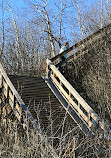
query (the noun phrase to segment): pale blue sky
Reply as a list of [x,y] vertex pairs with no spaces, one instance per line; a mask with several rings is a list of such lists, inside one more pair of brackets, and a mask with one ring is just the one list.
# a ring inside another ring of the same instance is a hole
[[[23,9],[28,9],[28,7],[25,1],[26,0],[8,0],[8,2],[12,8],[15,12],[15,13],[19,13],[20,12],[21,13]],[[101,0],[81,0],[81,3],[87,4],[85,5],[91,7],[92,3],[93,5],[98,2],[99,2],[100,4]],[[55,0],[48,0],[49,4],[48,5],[50,4],[51,5],[55,2],[57,1]],[[0,12],[1,14],[1,10],[0,8]],[[1,0],[0,0],[1,2],[3,1]],[[6,0],[2,0],[4,1]]]
[[[29,7],[25,2],[27,1],[23,0],[8,0],[8,2],[11,7],[11,8],[13,11],[15,18],[20,19],[24,18],[25,16],[23,15],[26,15],[27,19],[32,14],[30,10],[29,11]],[[85,6],[89,6],[89,9],[93,3],[101,0],[80,0],[82,4],[83,3],[87,5]],[[57,0],[46,0],[48,1],[48,5],[47,6],[51,8],[52,6],[52,10],[55,11],[53,7],[54,3],[57,2]],[[4,16],[5,18],[3,19],[6,19],[10,17],[11,17],[11,13],[10,12],[5,10]],[[0,3],[1,5],[2,1],[4,2],[4,8],[9,9],[9,8],[6,4],[5,0],[1,0],[0,1],[1,1]],[[36,0],[36,2],[41,2],[41,0]],[[1,14],[2,16],[1,8],[0,9],[0,16]],[[71,10],[71,6],[69,9],[66,10],[70,11]],[[82,9],[84,10],[85,8],[81,8],[82,11]],[[68,0],[63,0],[66,1],[68,2]],[[0,17],[0,22],[1,20],[1,16]],[[30,2],[35,1],[33,0]],[[73,13],[74,14],[77,14],[75,13],[77,12]],[[58,0],[58,1],[59,3],[60,1]],[[73,3],[74,0],[72,0]],[[73,16],[75,15],[71,15]],[[87,8],[88,10],[88,7]]]
[[[12,9],[14,13],[14,19],[15,17],[16,21],[20,21],[22,24],[22,21],[26,23],[27,19],[32,17],[32,13],[30,9],[29,8],[29,4],[28,6],[25,2],[25,0],[7,0]],[[85,12],[86,10],[90,10],[91,8],[92,7],[98,3],[100,6],[102,1],[103,0],[77,0],[82,2],[80,4],[81,11]],[[58,5],[61,0],[46,0],[48,1],[48,5],[46,6],[50,7],[50,14],[51,12],[52,11],[57,13],[57,9],[56,11],[53,6],[56,5],[53,3],[57,2],[56,3],[58,2]],[[72,11],[70,6],[67,10],[67,20],[68,18],[68,11],[71,17],[72,15],[72,18],[75,18],[77,16],[76,9],[74,11],[74,7]],[[71,33],[70,30],[70,22],[69,24],[66,20],[66,24],[63,25],[67,28],[66,29],[67,34],[69,37]],[[11,14],[10,12],[5,10],[4,19],[4,21],[10,17],[11,19]],[[5,1],[6,0],[0,0],[1,2],[0,1],[0,5],[2,1],[4,1],[4,7],[7,9],[9,9],[5,4],[6,2]],[[63,0],[64,2],[68,1],[66,2],[72,1],[72,4],[74,4],[74,0]],[[35,3],[40,2],[41,4],[41,0],[35,0],[37,2]],[[0,29],[1,27],[1,16],[0,17]],[[0,9],[0,16],[1,14],[2,16],[1,8]],[[34,0],[30,0],[31,2],[34,1]],[[106,0],[103,1],[106,3]],[[39,14],[41,13],[37,13],[35,14]],[[87,7],[82,7],[85,6]],[[47,10],[49,9],[48,7]],[[111,4],[111,1],[110,2]]]

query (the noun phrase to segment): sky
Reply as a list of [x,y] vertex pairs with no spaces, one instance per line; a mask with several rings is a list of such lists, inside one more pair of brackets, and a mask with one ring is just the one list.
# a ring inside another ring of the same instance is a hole
[[[6,2],[7,1],[9,5],[10,5],[12,10],[13,10],[14,15],[19,18],[21,18],[24,12],[25,12],[25,14],[28,9],[29,8],[27,4],[26,5],[26,0],[0,0],[0,15],[2,15],[1,5],[3,1],[4,8],[5,7],[7,10],[8,8],[7,12],[5,9],[4,17],[7,18],[12,15],[11,14],[9,11],[8,12],[9,9],[9,7],[7,7]],[[98,1],[96,0],[80,0],[82,1],[88,5],[91,6],[91,5],[94,1]],[[48,0],[48,6],[50,6],[57,1],[55,0]],[[42,1],[40,0],[36,0],[36,2],[38,1]],[[1,17],[3,16],[0,16],[0,20],[1,22]],[[67,1],[69,0],[65,0],[63,1]],[[33,1],[35,0],[31,0]]]
[[[15,14],[19,14],[16,16],[20,16],[19,15],[21,16],[21,12],[22,14],[23,10],[27,9],[28,7],[25,0],[7,0],[13,10]],[[92,4],[95,4],[93,3],[101,0],[81,0],[81,2],[89,6],[90,8]],[[48,5],[50,4],[51,5],[55,2],[57,1],[55,0],[48,0],[49,4]],[[5,12],[5,14],[7,17],[9,13],[10,14],[9,12]],[[6,2],[4,1],[6,0],[0,0],[1,1],[0,4],[2,4],[2,1]],[[0,16],[2,13],[0,8],[0,10]],[[5,3],[3,4],[5,5]]]
[[[4,5],[5,6],[6,1],[8,1],[9,5],[10,5],[12,10],[13,10],[14,16],[14,17],[17,21],[21,19],[21,21],[24,20],[23,22],[28,19],[29,18],[33,17],[32,16],[32,13],[30,9],[29,10],[29,6],[26,4],[26,0],[4,0],[0,0],[1,1],[0,3],[1,5],[2,1],[5,2]],[[99,3],[101,3],[102,0],[78,0],[76,1],[81,1],[81,4],[85,3],[84,4],[88,7],[86,8],[84,7],[83,9],[80,5],[81,9],[81,10],[86,11],[84,10],[89,9],[93,6],[98,2]],[[11,17],[12,15],[10,11],[9,13],[9,11],[10,8],[6,6],[5,8],[8,9],[7,11],[5,10],[4,16],[5,18],[3,19],[7,20],[9,18],[13,18]],[[58,10],[54,10],[53,5],[54,3],[58,1],[59,2],[60,2],[60,0],[46,0],[48,1],[48,5],[46,6],[51,7],[52,7],[52,11],[58,12],[56,11]],[[71,27],[67,25],[67,21],[66,24],[63,25],[66,27],[67,34],[69,35],[70,33],[70,29],[67,28]],[[76,16],[76,11],[72,10],[72,17],[73,19],[75,15],[76,18],[77,14]],[[71,14],[71,7],[68,7],[70,8],[66,10],[69,11]],[[40,2],[43,0],[35,0],[36,2]],[[0,7],[0,15],[2,15],[2,12]],[[1,17],[3,16],[0,16],[0,24],[1,22]],[[65,2],[66,1],[68,2],[68,0],[64,0],[63,1]],[[70,1],[74,2],[74,0],[69,0]],[[32,3],[34,0],[31,0]],[[26,17],[27,19],[23,19]],[[60,4],[58,2],[59,6]],[[51,14],[51,11],[50,12]]]
[[[23,11],[25,12],[26,10],[27,12],[28,6],[26,3],[27,0],[5,0],[0,0],[0,5],[1,6],[1,3],[2,5],[2,1],[4,2],[4,6],[6,2],[4,1],[8,1],[8,2],[13,10],[15,14],[17,14],[18,17],[20,14],[20,17]],[[76,1],[81,1],[81,5],[83,2],[86,6],[90,6],[88,7],[86,7],[90,9],[91,6],[95,5],[96,2],[101,3],[102,0],[78,0]],[[50,6],[58,0],[47,0],[48,2],[48,6]],[[5,15],[7,18],[10,14],[10,13],[5,11]],[[1,9],[2,8],[0,6],[0,14],[1,16],[2,15]],[[36,2],[43,1],[41,0],[35,0]],[[80,8],[84,10],[87,8]],[[67,0],[63,0],[64,2],[67,1],[69,1]],[[74,2],[74,0],[69,0],[70,1]],[[33,1],[34,1],[34,0],[30,0]],[[105,1],[107,0],[103,0]],[[110,1],[111,1],[111,0],[108,0]],[[0,18],[2,17],[0,16]]]

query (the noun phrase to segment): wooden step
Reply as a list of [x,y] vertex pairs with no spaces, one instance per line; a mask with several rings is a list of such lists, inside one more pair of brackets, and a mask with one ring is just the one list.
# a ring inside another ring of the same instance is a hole
[[[68,117],[66,117],[64,124],[64,128],[66,128],[65,130],[67,130],[67,128],[65,127],[69,126],[73,129],[77,125],[73,119],[67,114],[67,115],[66,114],[66,110],[64,108],[58,100],[51,90],[47,85],[45,81],[41,78],[30,77],[20,76],[9,76],[10,79],[13,84],[22,98],[24,102],[28,108],[35,120],[36,118],[37,120],[37,113],[36,109],[39,109],[40,111],[39,115],[39,119],[41,126],[41,127],[43,130],[43,132],[49,132],[48,135],[50,134],[51,127],[51,123],[49,119],[50,117],[50,109],[52,113],[51,118],[53,122],[52,125],[53,125],[52,130],[54,134],[58,129],[58,131],[56,134],[57,138],[59,136],[61,132],[61,128],[65,115]],[[55,141],[56,143],[56,138]],[[19,87],[19,89],[17,88]],[[35,102],[35,106],[34,104]],[[18,85],[19,83],[19,86]],[[21,88],[22,87],[24,88]]]

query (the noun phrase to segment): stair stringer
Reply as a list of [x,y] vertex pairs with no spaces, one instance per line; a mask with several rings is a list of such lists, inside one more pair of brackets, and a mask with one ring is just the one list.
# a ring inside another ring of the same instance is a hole
[[79,127],[83,132],[84,134],[90,137],[94,137],[94,134],[91,130],[87,125],[84,120],[83,121],[80,115],[77,115],[76,111],[74,109],[71,105],[72,104],[68,103],[60,93],[56,87],[50,79],[46,78],[44,78],[44,79],[48,86],[59,101],[64,108],[75,122],[76,122]]
[[[9,96],[9,91],[10,89],[13,93],[14,97],[16,100],[14,100],[14,105],[16,101],[17,102],[18,102],[20,106],[22,109],[22,110],[25,114],[25,119],[27,119],[26,122],[22,122],[25,123],[25,124],[27,128],[27,120],[29,120],[33,126],[33,127],[36,132],[40,137],[41,139],[42,133],[42,132],[38,125],[36,121],[33,117],[28,108],[23,101],[21,97],[13,85],[11,81],[4,70],[0,62],[0,89],[1,87],[4,91],[3,82],[4,79],[6,83],[8,88],[7,93],[8,98]],[[50,153],[52,158],[59,158],[58,156],[51,145],[49,144],[48,143],[49,150],[50,148]],[[12,109],[16,117],[16,112],[17,110],[15,106],[15,104],[13,108],[14,109]]]
[[[54,83],[58,90],[59,96],[61,92],[62,93],[64,98],[66,98],[66,102],[65,106],[63,102],[60,103],[65,107],[66,111],[68,108],[66,107],[70,107],[69,109],[73,107],[74,105],[74,107],[73,109],[77,108],[75,109],[77,110],[73,110],[78,116],[80,118],[82,117],[81,121],[82,120],[87,126],[88,123],[88,127],[90,131],[93,131],[101,135],[102,133],[102,138],[104,139],[111,140],[111,135],[110,137],[111,131],[111,130],[108,125],[107,126],[104,122],[85,101],[77,92],[69,83],[60,72],[54,65],[51,61],[47,59],[47,66],[46,71],[47,79],[52,82],[53,82],[53,86],[50,88],[54,89]],[[75,103],[73,104],[71,97],[72,94],[77,100],[80,105],[76,106],[75,105]],[[86,110],[88,114],[88,117],[86,114],[85,118],[83,112],[81,113],[81,107],[83,108],[82,112],[83,111]],[[63,85],[64,85],[67,90],[64,90]],[[71,112],[73,111],[69,110],[69,114],[73,113]],[[70,102],[71,102],[72,106],[69,106],[71,105],[67,103]],[[67,91],[68,89],[68,93],[67,95]],[[51,87],[51,82],[50,85]],[[55,92],[56,93],[57,93],[57,91]],[[59,98],[58,95],[57,97]],[[54,91],[53,89],[52,91]],[[58,94],[54,94],[56,95]],[[81,115],[81,117],[79,116]]]
[[22,109],[25,114],[26,119],[30,120],[30,122],[31,122],[33,126],[36,131],[36,132],[40,133],[40,129],[36,121],[33,117],[25,104],[22,99],[21,96],[20,96],[15,88],[7,75],[2,66],[0,62],[0,77],[1,85],[0,85],[3,90],[4,90],[3,80],[4,82],[5,80],[5,84],[6,83],[8,88],[7,92],[7,96],[9,96],[9,89],[13,94],[13,96],[14,100],[12,109],[14,112],[14,113],[16,117],[16,112],[17,110],[15,104],[15,102],[19,104],[20,108],[22,108]]

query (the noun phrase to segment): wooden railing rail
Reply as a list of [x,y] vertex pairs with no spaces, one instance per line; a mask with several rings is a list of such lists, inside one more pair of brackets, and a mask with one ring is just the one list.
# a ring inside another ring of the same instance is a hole
[[84,39],[75,44],[66,50],[61,53],[57,55],[51,59],[49,59],[53,62],[57,59],[68,53],[73,50],[78,48],[78,52],[81,48],[84,49],[86,47],[87,43],[88,41],[88,43],[92,43],[92,41],[99,39],[102,37],[101,33],[105,31],[111,27],[111,22],[110,24],[106,26],[101,29],[100,29],[96,32],[90,35]]
[[51,61],[47,59],[47,71],[46,69],[48,77],[51,78],[52,82],[56,85],[57,88],[63,96],[72,107],[73,107],[77,114],[81,116],[84,121],[85,121],[88,126],[89,127],[90,127],[94,124],[98,125],[99,121],[101,120],[100,118],[93,110],[85,101],[77,92],[64,77],[58,70]]
[[[76,60],[80,57],[86,54],[86,52],[87,54],[90,49],[91,48],[92,42],[89,41],[87,45],[81,46],[81,49],[79,46],[79,49],[75,50],[72,51],[71,54],[68,55],[67,59],[68,63]],[[98,37],[99,45],[102,45],[104,42],[104,40],[100,40],[102,39]],[[61,62],[63,63],[67,62],[65,61]],[[97,38],[96,39],[97,41]],[[93,42],[94,44],[94,41]]]
[[4,70],[0,62],[0,88],[3,88],[3,92],[5,97],[9,102],[8,102],[13,110],[14,110],[14,113],[18,120],[21,121],[21,117],[23,112],[25,113],[25,117],[23,121],[22,119],[24,125],[25,123],[26,125],[26,119],[30,120],[31,124],[32,123],[35,130],[40,133],[40,128],[39,128],[37,123],[33,117],[32,116],[25,104],[20,96],[11,82]]
[[[9,103],[11,107],[14,111],[14,113],[18,120],[21,121],[21,116],[23,115],[23,111],[25,113],[24,122],[22,122],[24,127],[27,127],[27,123],[26,125],[27,120],[31,120],[30,121],[32,124],[34,128],[39,135],[42,135],[42,132],[39,127],[36,121],[32,116],[29,110],[28,109],[20,96],[11,82],[4,70],[0,62],[0,87],[1,89],[2,87],[5,98],[9,100]],[[55,158],[59,158],[58,156],[50,144],[48,144],[48,147],[50,151],[50,154],[52,158],[54,157]]]

